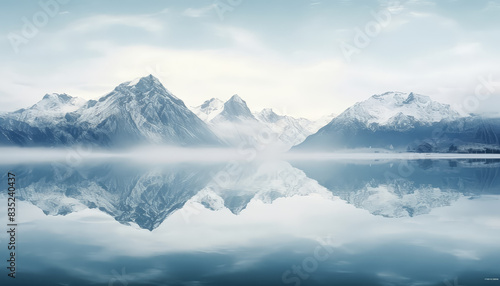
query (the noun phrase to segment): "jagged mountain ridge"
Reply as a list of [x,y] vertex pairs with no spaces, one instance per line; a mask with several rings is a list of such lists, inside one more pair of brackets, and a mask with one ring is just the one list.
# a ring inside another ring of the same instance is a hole
[[[272,145],[282,149],[286,150],[293,146],[302,142],[308,135],[312,134],[331,120],[334,116],[332,115],[326,116],[317,121],[313,121],[303,118],[296,118],[286,115],[278,115],[271,108],[266,108],[259,112],[252,112],[242,98],[235,94],[228,101],[224,102],[215,98],[205,101],[202,105],[191,108],[199,117],[209,124],[214,132],[220,137],[224,139],[228,144],[238,146],[242,143],[249,145]],[[259,141],[263,136],[270,139],[264,139]]]
[[429,124],[445,120],[450,121],[455,120],[461,117],[458,112],[452,109],[450,105],[437,102],[432,100],[427,96],[412,93],[394,92],[388,92],[378,95],[374,95],[366,100],[355,104],[350,107],[335,119],[339,122],[353,120],[365,124],[368,129],[375,129],[381,126],[393,127],[394,130],[399,130],[411,127],[405,125],[410,125],[414,122],[418,122],[422,124]]
[[[226,103],[214,98],[206,101],[200,106],[193,108],[194,113],[186,107],[182,101],[173,95],[152,75],[120,84],[111,92],[97,100],[84,101],[65,94],[48,94],[39,102],[31,107],[13,112],[0,114],[0,144],[23,146],[64,146],[78,144],[90,144],[102,146],[122,146],[145,143],[180,145],[184,146],[205,145],[217,146],[226,145],[240,146],[244,145],[257,146],[279,144],[285,150],[300,143],[297,149],[326,150],[342,148],[374,147],[418,150],[423,143],[426,150],[443,152],[455,145],[461,151],[479,146],[485,150],[500,145],[500,119],[490,119],[477,116],[461,116],[448,105],[433,101],[429,97],[413,93],[391,92],[375,95],[364,101],[356,103],[337,117],[315,122],[306,119],[277,114],[269,108],[253,114],[243,99],[234,94]],[[329,123],[318,130],[325,121]]]
[[[67,95],[48,96],[28,110],[21,110],[0,116],[0,143],[4,145],[33,146],[54,146],[80,144],[89,144],[103,146],[124,146],[143,143],[170,144],[186,146],[199,145],[223,145],[218,137],[209,129],[207,125],[185,106],[184,102],[171,94],[154,76],[150,75],[131,82],[122,83],[111,92],[97,100],[90,100],[83,104],[76,99]],[[40,125],[38,119],[41,115],[44,119],[44,125]],[[57,103],[47,104],[48,99]],[[40,109],[40,107],[52,108],[50,110]],[[58,97],[59,101],[51,99]]]

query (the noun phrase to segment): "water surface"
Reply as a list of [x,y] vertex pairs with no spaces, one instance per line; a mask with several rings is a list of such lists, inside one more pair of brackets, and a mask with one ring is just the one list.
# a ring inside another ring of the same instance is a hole
[[[0,167],[3,182],[8,170],[15,172],[18,180],[18,274],[14,282],[4,274],[0,279],[4,285],[46,285],[499,285],[500,267],[500,161],[483,159],[418,160],[359,160],[287,161],[176,163],[141,164],[123,159],[108,159],[69,165],[62,163],[25,163]],[[2,256],[7,257],[6,248],[2,248]],[[1,240],[6,241],[6,233],[2,232]],[[5,193],[0,204],[6,205]],[[1,216],[7,217],[3,207]]]

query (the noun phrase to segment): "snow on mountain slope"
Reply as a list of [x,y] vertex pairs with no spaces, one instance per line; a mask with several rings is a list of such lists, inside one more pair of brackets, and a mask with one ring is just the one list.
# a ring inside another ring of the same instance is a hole
[[356,120],[364,124],[368,127],[375,125],[384,126],[390,126],[402,121],[408,120],[417,121],[424,124],[428,124],[445,120],[454,120],[461,117],[458,112],[452,109],[450,105],[433,101],[427,96],[412,93],[392,92],[388,92],[378,95],[374,95],[365,101],[359,102],[350,107],[340,115],[336,117],[336,121],[349,120]]
[[[319,150],[338,149],[365,148],[371,147],[410,150],[415,150],[421,144],[431,141],[433,150],[447,148],[452,144],[461,144],[467,141],[478,143],[490,143],[495,141],[492,135],[497,128],[494,121],[482,123],[470,117],[464,118],[447,104],[440,103],[432,100],[429,97],[412,93],[391,92],[378,95],[374,95],[365,101],[359,102],[350,107],[317,132],[311,135],[295,148],[299,149]],[[488,141],[478,137],[478,133],[484,134]]]
[[[214,98],[206,101],[200,106],[192,107],[191,110],[200,118],[209,124],[215,133],[232,145],[238,145],[242,143],[251,145],[258,144],[271,145],[278,146],[278,149],[286,150],[297,144],[301,143],[307,136],[313,133],[331,121],[332,115],[323,117],[316,121],[311,121],[304,118],[295,118],[290,116],[277,114],[271,109],[267,108],[253,114],[243,99],[237,95],[233,95],[227,102]],[[269,139],[261,140],[266,142],[257,142],[264,137]]]
[[307,127],[308,131],[309,129],[310,134],[314,134],[315,133],[321,128],[325,126],[331,122],[334,118],[338,116],[338,114],[332,113],[331,114],[325,115],[316,120],[312,121],[311,122]]
[[288,146],[291,147],[302,142],[308,136],[318,130],[314,130],[314,122],[304,118],[295,118],[290,116],[284,115],[279,115],[275,113],[272,109],[263,109],[262,111],[256,114],[256,118],[270,128],[273,132],[277,134],[277,138],[282,142]]
[[227,101],[224,104],[222,111],[209,122],[213,123],[224,122],[230,121],[231,122],[236,122],[257,121],[248,107],[245,101],[235,94]]
[[[207,121],[212,131],[227,144],[233,146],[261,146],[265,148],[270,146],[283,145],[276,139],[277,135],[272,132],[267,126],[256,119],[248,107],[245,101],[235,94],[223,104],[222,110],[218,110],[209,114],[208,118],[212,117],[212,119]],[[217,100],[211,102],[217,104]],[[208,111],[210,107],[206,106]]]
[[[182,108],[183,102],[166,90],[160,82],[153,75],[136,80],[122,83],[118,86],[110,93],[102,97],[97,101],[93,101],[76,112],[79,117],[79,121],[89,123],[93,126],[96,126],[111,116],[123,112],[129,113],[133,118],[135,122],[140,124],[146,121],[144,117],[148,112],[150,116],[155,116],[156,108],[160,108],[164,106],[177,105]],[[157,116],[160,114],[156,114],[156,119],[162,119]]]
[[62,120],[66,113],[75,111],[83,106],[87,101],[80,98],[70,96],[66,94],[58,94],[54,93],[52,94],[46,94],[43,99],[31,107],[26,109],[21,109],[9,114],[10,118],[27,123],[33,126],[41,126],[50,125]]
[[6,114],[0,117],[0,143],[8,145],[29,146],[37,145],[46,146],[69,145],[82,143],[105,146],[129,146],[133,144],[149,143],[158,144],[170,144],[186,146],[193,145],[222,145],[220,139],[211,131],[209,127],[184,105],[183,101],[173,95],[154,76],[150,75],[145,77],[123,83],[116,87],[113,91],[97,100],[91,100],[84,102],[66,95],[46,95],[44,99],[29,109]]
[[222,100],[215,98],[211,98],[213,99],[207,100],[201,105],[195,107],[191,107],[191,110],[201,119],[206,122],[210,121],[219,114],[221,113],[224,107],[224,103]]
[[185,106],[183,101],[172,95],[154,76],[150,75],[138,80],[121,84],[108,94],[98,100],[88,104],[74,113],[78,125],[91,127],[95,132],[107,135],[111,134],[115,144],[119,140],[126,139],[132,141],[140,141],[150,143],[171,143],[179,145],[209,145],[218,144],[219,140],[210,130],[207,125]]

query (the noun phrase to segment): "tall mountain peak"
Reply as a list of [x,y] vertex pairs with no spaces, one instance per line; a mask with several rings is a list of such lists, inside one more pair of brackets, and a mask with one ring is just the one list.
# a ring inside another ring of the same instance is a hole
[[89,126],[110,138],[113,144],[119,141],[127,142],[170,143],[184,145],[215,145],[221,142],[197,116],[185,106],[184,102],[176,97],[166,89],[156,77],[150,75],[131,81],[125,82],[116,87],[113,91],[102,97],[96,102],[86,105],[75,113],[75,119],[84,126]]

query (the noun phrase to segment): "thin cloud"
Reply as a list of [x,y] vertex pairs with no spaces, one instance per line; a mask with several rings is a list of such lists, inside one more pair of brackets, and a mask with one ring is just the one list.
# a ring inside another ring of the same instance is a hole
[[148,15],[109,15],[103,14],[88,17],[78,20],[71,25],[70,25],[69,29],[74,32],[90,32],[107,28],[113,26],[123,26],[140,28],[146,31],[151,32],[156,32],[164,30],[164,24],[160,21],[153,18]]
[[183,11],[182,14],[183,15],[187,17],[196,18],[203,17],[207,15],[213,10],[214,6],[215,5],[208,5],[208,6],[200,8],[188,8]]

